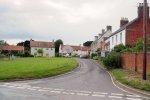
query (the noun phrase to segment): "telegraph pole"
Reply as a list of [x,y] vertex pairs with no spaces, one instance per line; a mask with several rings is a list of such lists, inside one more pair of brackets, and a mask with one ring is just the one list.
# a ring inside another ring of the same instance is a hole
[[146,80],[146,74],[147,60],[147,41],[146,37],[147,29],[147,6],[148,8],[147,4],[147,0],[144,0],[143,14],[143,80]]

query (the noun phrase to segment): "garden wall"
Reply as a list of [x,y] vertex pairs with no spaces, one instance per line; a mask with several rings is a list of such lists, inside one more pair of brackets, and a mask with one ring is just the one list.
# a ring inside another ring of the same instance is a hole
[[[128,69],[134,71],[136,71],[142,73],[143,69],[143,53],[122,53],[121,56],[121,61],[123,68]],[[148,53],[147,56],[147,73],[150,73],[150,53]]]

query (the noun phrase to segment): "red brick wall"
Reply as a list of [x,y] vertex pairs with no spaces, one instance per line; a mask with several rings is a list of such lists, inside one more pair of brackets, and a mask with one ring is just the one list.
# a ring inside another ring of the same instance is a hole
[[[136,45],[136,44],[138,40],[138,39],[143,37],[143,20],[144,19],[140,18],[138,19],[133,23],[126,28],[126,45],[131,45],[132,46]],[[147,37],[150,37],[150,18],[148,21],[148,28]]]
[[[143,54],[141,53],[135,54],[137,53],[122,53],[121,56],[121,60],[123,68],[128,69],[134,71],[136,71],[142,73],[143,67]],[[150,73],[150,53],[148,53],[147,56],[147,73]]]

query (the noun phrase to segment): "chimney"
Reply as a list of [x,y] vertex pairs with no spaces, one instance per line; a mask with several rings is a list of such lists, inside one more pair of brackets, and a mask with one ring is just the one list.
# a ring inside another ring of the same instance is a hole
[[102,29],[102,34],[105,34],[105,29]]
[[[143,18],[143,12],[144,4],[143,3],[139,3],[138,8],[138,18]],[[147,11],[148,19],[149,17],[149,7],[148,5]]]
[[126,18],[122,17],[120,21],[120,27],[124,26],[125,25],[129,22],[128,18]]
[[95,41],[98,40],[98,36],[95,36]]
[[107,27],[107,31],[112,31],[112,26],[107,26],[106,29]]
[[99,32],[98,37],[101,38],[102,34],[101,35]]

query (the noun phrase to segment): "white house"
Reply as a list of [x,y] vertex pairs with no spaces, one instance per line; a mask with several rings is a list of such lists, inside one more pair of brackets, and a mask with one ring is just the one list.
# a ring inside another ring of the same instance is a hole
[[93,43],[91,45],[91,53],[95,53],[98,49],[102,51],[105,50],[105,40],[109,38],[108,37],[112,34],[112,26],[107,26],[106,28],[107,30],[106,31],[103,29],[101,34],[98,34],[98,36],[95,36],[95,41],[93,41]]
[[89,55],[90,48],[81,46],[65,45],[60,45],[59,50],[59,54],[63,56],[64,55],[69,54],[71,56],[78,55],[76,56],[85,55]]
[[[30,54],[36,56],[41,56],[50,57],[54,57],[55,55],[55,47],[54,42],[50,42],[36,41],[30,41]],[[40,49],[44,52],[41,54],[39,54],[38,51]]]

